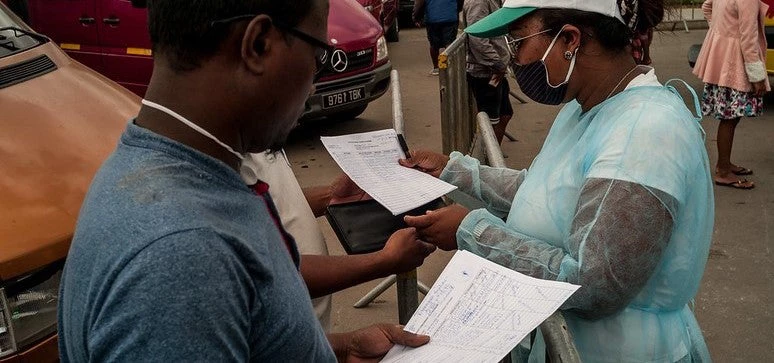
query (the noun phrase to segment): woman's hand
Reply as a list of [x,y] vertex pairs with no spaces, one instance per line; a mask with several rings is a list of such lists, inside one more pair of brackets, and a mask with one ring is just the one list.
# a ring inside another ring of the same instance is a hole
[[416,168],[437,178],[439,177],[449,160],[449,157],[445,155],[427,150],[416,150],[411,153],[411,157],[407,159],[403,159],[399,160],[400,165],[411,168]]
[[468,214],[469,210],[457,204],[453,204],[436,210],[428,211],[425,215],[417,216],[408,216],[404,217],[404,221],[411,227],[415,227],[421,239],[429,243],[436,245],[440,249],[448,251],[457,249],[457,244],[456,233],[462,221]]
[[766,85],[765,80],[760,80],[762,81],[752,83],[753,88],[753,92],[755,96],[760,97],[764,96],[766,93]]

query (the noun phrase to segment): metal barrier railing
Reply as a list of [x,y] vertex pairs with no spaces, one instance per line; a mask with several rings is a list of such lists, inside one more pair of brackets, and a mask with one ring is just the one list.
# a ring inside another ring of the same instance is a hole
[[[501,148],[496,138],[488,115],[483,112],[474,115],[475,106],[466,79],[466,61],[467,47],[464,35],[458,37],[439,57],[439,73],[441,108],[441,126],[443,146],[443,152],[447,154],[455,150],[469,150],[472,156],[493,167],[506,167]],[[547,355],[552,362],[577,363],[581,361],[562,313],[557,311],[539,326],[546,345]],[[510,355],[502,361],[510,362]]]
[[[486,159],[489,166],[500,168],[505,168],[506,166],[503,154],[500,146],[497,141],[489,116],[484,112],[477,113],[477,135],[480,135],[476,139],[478,146],[474,147],[474,150],[479,149],[483,151],[482,154]],[[480,160],[483,158],[476,157]]]
[[447,154],[455,150],[469,150],[472,144],[475,127],[474,101],[470,93],[466,77],[466,57],[467,49],[464,35],[456,38],[439,56],[439,71],[441,114],[442,145],[443,153]]
[[702,1],[694,0],[673,0],[667,4],[671,9],[666,12],[664,18],[663,22],[666,26],[671,25],[671,31],[675,30],[677,26],[681,23],[686,32],[690,32],[689,25],[689,21],[696,25],[695,21],[702,21],[704,18],[701,8]]

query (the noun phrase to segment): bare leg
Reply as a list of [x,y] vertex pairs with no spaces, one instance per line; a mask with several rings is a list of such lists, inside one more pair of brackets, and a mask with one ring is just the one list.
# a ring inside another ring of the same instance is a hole
[[[736,172],[741,169],[744,169],[731,162],[730,159],[730,150],[729,153],[729,165],[732,167],[730,168],[732,172]],[[733,144],[733,141],[735,137],[735,130],[740,120],[739,118],[736,119],[736,123],[734,126],[731,131],[731,141]]]
[[731,173],[732,165],[730,159],[735,131],[735,129],[741,119],[736,118],[734,119],[724,120],[720,120],[717,133],[717,138],[718,160],[716,166],[716,172],[719,177],[724,177]]
[[507,127],[508,123],[512,117],[512,115],[504,115],[500,117],[499,123],[493,125],[494,132],[498,142],[498,144],[501,144]]
[[[732,149],[736,126],[737,126],[741,118],[734,118],[736,119],[720,120],[717,133],[717,138],[718,160],[716,166],[715,181],[725,183],[731,183],[740,179],[733,174],[734,166],[730,160]],[[751,181],[748,185],[752,185]]]

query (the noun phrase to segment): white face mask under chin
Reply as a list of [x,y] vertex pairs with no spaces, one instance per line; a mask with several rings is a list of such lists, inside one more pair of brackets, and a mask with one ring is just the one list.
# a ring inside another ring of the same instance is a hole
[[237,157],[240,161],[240,175],[243,181],[248,185],[252,185],[258,182],[258,177],[255,171],[256,169],[252,157],[248,154],[240,154],[228,145],[222,142],[210,133],[184,117],[168,108],[148,100],[144,99],[140,102],[146,106],[155,109],[168,115],[176,119],[200,134],[214,141],[218,144]]

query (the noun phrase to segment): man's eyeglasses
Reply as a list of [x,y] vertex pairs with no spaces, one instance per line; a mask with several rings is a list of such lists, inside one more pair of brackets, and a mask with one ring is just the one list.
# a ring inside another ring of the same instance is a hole
[[515,57],[522,42],[527,39],[538,35],[546,33],[551,31],[553,29],[546,29],[541,31],[524,37],[518,38],[514,38],[510,35],[505,35],[508,48],[512,57]]
[[[273,24],[279,29],[282,30],[315,47],[316,68],[314,81],[316,82],[321,76],[327,62],[328,55],[333,53],[335,48],[326,42],[293,27],[287,25],[279,21],[272,20]],[[234,22],[253,18],[258,15],[253,14],[246,14],[210,22],[210,27],[215,28]]]

